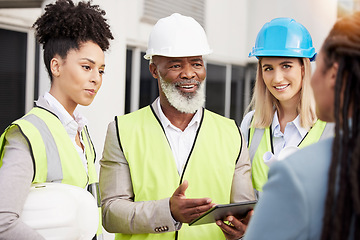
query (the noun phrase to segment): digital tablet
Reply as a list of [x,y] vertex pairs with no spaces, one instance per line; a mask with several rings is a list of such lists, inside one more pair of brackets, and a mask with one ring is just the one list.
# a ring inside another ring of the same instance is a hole
[[230,203],[232,204],[217,205],[207,211],[207,212],[195,219],[191,222],[190,221],[189,226],[196,225],[211,223],[213,223],[220,219],[223,219],[230,215],[234,216],[238,218],[242,218],[245,217],[248,212],[248,211],[252,210],[257,202],[258,201],[246,201],[248,202]]

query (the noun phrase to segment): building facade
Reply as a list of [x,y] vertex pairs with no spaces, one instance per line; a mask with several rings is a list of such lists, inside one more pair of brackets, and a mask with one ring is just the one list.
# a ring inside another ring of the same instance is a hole
[[[313,41],[317,52],[337,17],[339,1],[333,0],[271,0],[225,0],[221,1],[211,0],[93,0],[93,3],[99,4],[107,13],[108,20],[115,38],[105,56],[106,66],[102,87],[93,103],[88,107],[79,107],[89,121],[90,132],[96,148],[98,161],[101,157],[107,125],[115,116],[131,112],[151,103],[158,96],[157,81],[151,77],[148,68],[148,62],[143,57],[147,47],[148,36],[157,19],[177,12],[194,17],[205,29],[213,53],[206,58],[207,71],[206,90],[206,103],[205,107],[220,114],[234,119],[240,124],[245,110],[250,101],[257,63],[256,59],[249,59],[248,55],[255,41],[257,33],[264,23],[276,17],[291,17],[304,25],[313,37]],[[43,63],[41,49],[36,43],[31,26],[50,0],[0,0],[0,108],[3,112],[0,116],[0,132],[4,130],[7,125],[31,109],[35,100],[50,88],[50,82]],[[111,233],[106,239],[112,239]]]

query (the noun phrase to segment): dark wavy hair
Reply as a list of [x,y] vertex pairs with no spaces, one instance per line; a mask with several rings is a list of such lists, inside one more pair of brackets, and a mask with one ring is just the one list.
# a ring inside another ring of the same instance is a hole
[[[324,211],[322,235],[321,239],[348,239],[351,231],[354,231],[354,239],[360,239],[360,129],[360,106],[359,102],[360,90],[360,11],[351,15],[340,19],[336,22],[325,41],[322,48],[325,63],[324,72],[331,67],[334,63],[338,63],[338,70],[336,78],[334,111],[336,127],[335,128],[335,137],[332,149],[332,158],[329,172],[328,189]],[[351,123],[349,120],[351,116]]]
[[69,50],[74,49],[79,49],[82,43],[89,41],[96,43],[105,52],[109,47],[109,40],[114,38],[104,16],[106,13],[97,5],[91,5],[91,1],[87,2],[82,1],[75,5],[72,0],[58,0],[53,4],[48,4],[45,8],[45,13],[37,19],[33,26],[35,29],[36,37],[39,43],[43,44],[44,54],[44,61],[52,82],[52,76],[50,68],[50,61],[55,55],[59,55],[61,58],[65,59]]

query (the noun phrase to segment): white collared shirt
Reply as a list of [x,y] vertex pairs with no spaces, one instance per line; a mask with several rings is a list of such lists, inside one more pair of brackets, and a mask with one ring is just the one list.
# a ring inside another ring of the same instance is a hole
[[190,122],[184,131],[174,126],[168,119],[164,114],[161,108],[160,101],[158,97],[156,104],[159,110],[159,118],[162,125],[165,131],[165,133],[170,145],[175,161],[179,175],[181,175],[186,162],[194,143],[197,131],[199,127],[201,119],[201,110],[199,109],[195,114]]
[[308,131],[300,125],[300,115],[299,115],[292,121],[287,123],[283,134],[280,130],[280,124],[278,119],[277,110],[274,114],[272,125],[273,146],[274,148],[274,155],[277,156],[282,149],[288,146],[297,146],[306,135]]
[[[76,144],[75,138],[78,132],[80,133],[83,129],[83,127],[87,124],[87,120],[80,113],[75,110],[72,117],[69,113],[68,113],[61,103],[48,92],[47,91],[44,95],[44,99],[48,102],[54,114],[57,115],[69,136],[79,155],[84,165],[86,172],[88,171],[87,164],[87,162],[84,150]],[[80,136],[80,141],[85,150],[85,145]]]
[[[280,126],[278,118],[277,111],[275,111],[272,124],[271,126],[273,147],[274,147],[274,155],[278,157],[278,155],[282,149],[288,146],[297,146],[306,135],[308,130],[300,126],[300,116],[298,115],[292,122],[288,122],[283,133],[280,130]],[[241,123],[241,130],[243,134],[245,140],[248,141],[249,133],[249,129],[253,116],[254,110],[245,115],[244,119]]]

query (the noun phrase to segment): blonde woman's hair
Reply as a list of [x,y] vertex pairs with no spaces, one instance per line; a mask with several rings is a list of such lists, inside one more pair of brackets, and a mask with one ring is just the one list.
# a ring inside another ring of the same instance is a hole
[[[255,110],[253,118],[253,126],[256,128],[265,128],[270,126],[273,120],[275,110],[279,110],[279,102],[270,92],[267,88],[264,82],[262,74],[261,57],[258,62],[256,80],[253,93],[252,99],[246,111]],[[306,129],[310,129],[313,125],[317,119],[315,112],[315,102],[311,86],[310,85],[311,73],[311,69],[310,60],[307,58],[299,58],[301,63],[304,68],[304,74],[302,84],[300,101],[297,107],[297,113],[300,114],[300,125]]]

